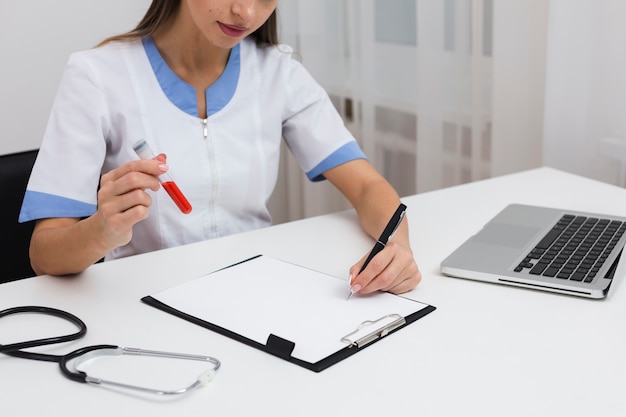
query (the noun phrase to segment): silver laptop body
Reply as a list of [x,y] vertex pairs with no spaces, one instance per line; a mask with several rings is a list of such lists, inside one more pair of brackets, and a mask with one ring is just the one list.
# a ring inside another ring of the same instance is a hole
[[[442,262],[440,268],[443,275],[529,288],[591,298],[602,298],[606,296],[613,278],[623,273],[625,261],[619,257],[626,241],[626,218],[613,216],[517,204],[511,204],[504,209]],[[583,220],[589,222],[572,241],[573,220],[578,224]],[[589,249],[589,244],[593,253],[590,260],[578,259],[584,249]],[[621,228],[606,242],[606,235],[616,227]],[[544,248],[548,241],[557,244],[557,248]],[[592,239],[599,233],[601,242],[592,244]],[[569,242],[566,251],[563,246],[565,241]],[[566,256],[570,256],[569,261],[564,261]],[[551,236],[544,240],[546,233]],[[620,267],[616,275],[618,262]]]

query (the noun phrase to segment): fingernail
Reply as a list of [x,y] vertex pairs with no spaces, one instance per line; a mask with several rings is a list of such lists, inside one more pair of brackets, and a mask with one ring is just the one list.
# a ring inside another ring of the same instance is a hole
[[158,166],[161,171],[164,172],[168,171],[169,168],[167,164],[159,164],[159,166]]
[[355,285],[351,287],[351,291],[356,293],[357,292],[362,288],[362,286],[358,284]]

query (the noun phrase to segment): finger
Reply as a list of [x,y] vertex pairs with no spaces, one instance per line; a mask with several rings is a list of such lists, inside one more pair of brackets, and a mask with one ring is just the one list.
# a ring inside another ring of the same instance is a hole
[[125,211],[116,213],[112,215],[106,215],[100,210],[96,213],[102,225],[104,240],[109,242],[115,247],[121,246],[126,244],[131,240],[132,236],[133,226],[138,222],[148,217],[148,208],[141,205],[136,205]]
[[137,204],[150,204],[151,200],[145,190],[150,189],[156,192],[160,187],[160,183],[155,177],[141,173],[130,173],[116,181],[103,181],[98,192],[98,204],[99,208],[107,209],[104,211],[110,213],[123,211]]
[[148,193],[141,189],[135,189],[128,192],[114,196],[107,196],[101,197],[107,190],[99,190],[99,210],[110,216],[127,211],[137,206],[142,206],[147,208],[152,205],[152,199]]
[[[160,187],[160,182],[157,176],[152,174],[146,173],[144,171],[128,170],[130,167],[125,166],[123,170],[120,169],[112,171],[104,175],[101,179],[99,198],[107,199],[123,195],[136,190],[143,190],[150,189],[156,192]],[[127,170],[126,174],[120,177],[119,174]]]
[[407,279],[402,281],[396,286],[385,291],[395,294],[400,294],[408,292],[412,290],[416,287],[417,284],[413,283],[413,280],[411,280]]
[[136,172],[147,174],[156,177],[166,172],[169,168],[164,162],[157,159],[153,159],[151,160],[134,160],[122,165],[119,167],[110,171],[102,176],[101,183],[106,182],[116,181],[131,173]]
[[[421,275],[418,268],[411,251],[403,246],[392,242],[389,242],[385,249],[378,254],[371,260],[366,269],[353,280],[353,291],[364,294],[379,291],[387,291],[397,293],[409,291],[415,287],[421,280]],[[360,288],[355,291],[355,287]]]
[[351,268],[351,274],[353,275],[352,286],[353,291],[365,294],[373,292],[379,289],[385,284],[376,282],[381,274],[388,266],[392,258],[389,251],[385,249],[375,255],[370,261],[367,266],[362,272],[358,273],[362,267],[368,255],[364,256],[360,261]]
[[397,269],[393,267],[393,263],[389,263],[387,266],[375,274],[367,284],[362,287],[361,293],[371,293],[377,291],[386,291],[391,288],[395,287],[399,281],[399,277]]
[[404,264],[404,267],[390,286],[381,290],[390,292],[396,294],[404,293],[413,289],[422,281],[422,275],[414,259],[411,258],[408,262]]
[[100,226],[103,240],[113,247],[117,247],[128,243],[132,237],[132,228],[138,222],[148,217],[149,213],[149,206],[153,203],[151,198],[144,190],[137,190],[120,196],[103,198],[100,194],[104,191],[100,190],[98,200],[98,209],[94,217]]

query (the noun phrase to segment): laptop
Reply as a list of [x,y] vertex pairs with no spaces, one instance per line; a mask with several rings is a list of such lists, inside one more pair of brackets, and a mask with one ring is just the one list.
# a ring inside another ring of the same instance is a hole
[[597,299],[606,297],[614,277],[619,277],[626,272],[626,261],[620,256],[626,240],[626,217],[621,217],[518,204],[510,204],[493,218],[476,234],[467,240],[443,261],[440,266],[441,273],[448,276],[509,285]]

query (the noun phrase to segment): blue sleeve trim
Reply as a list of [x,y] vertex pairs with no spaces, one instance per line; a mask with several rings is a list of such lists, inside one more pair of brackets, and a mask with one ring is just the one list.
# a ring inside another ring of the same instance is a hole
[[95,213],[97,209],[96,205],[85,203],[80,201],[45,193],[27,190],[23,202],[19,218],[19,223],[46,218],[57,218],[61,217],[78,218],[87,217]]
[[367,158],[359,146],[355,141],[351,141],[338,149],[320,163],[306,174],[309,180],[315,182],[325,180],[323,173],[328,170],[352,160],[361,159],[367,159]]

